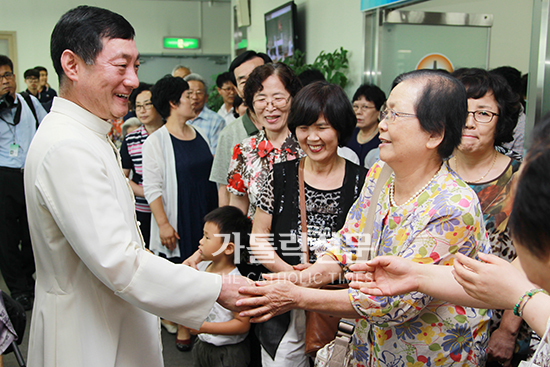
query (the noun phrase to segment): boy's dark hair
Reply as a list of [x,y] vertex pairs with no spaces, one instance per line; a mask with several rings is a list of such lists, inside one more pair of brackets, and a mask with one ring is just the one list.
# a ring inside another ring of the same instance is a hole
[[140,82],[138,87],[132,91],[129,98],[132,107],[135,111],[135,105],[137,96],[143,92],[146,91],[151,91],[152,86],[153,85],[148,83],[142,82]]
[[80,6],[69,11],[62,16],[56,25],[51,36],[50,48],[52,61],[61,84],[64,74],[61,64],[61,56],[65,50],[71,50],[89,65],[94,64],[98,54],[102,51],[104,38],[109,39],[122,39],[129,40],[134,39],[135,33],[134,29],[126,19],[120,15],[106,9],[89,6]]
[[34,68],[30,69],[27,69],[24,73],[24,79],[25,79],[33,77],[37,79],[39,79],[40,75],[39,71]]
[[[252,226],[252,222],[240,209],[233,206],[222,206],[208,213],[204,218],[205,223],[209,222],[215,224],[218,228],[220,234],[225,234],[230,235],[230,242],[232,242],[241,249],[248,247],[249,241],[249,236]],[[238,240],[234,234],[238,233],[240,238]]]

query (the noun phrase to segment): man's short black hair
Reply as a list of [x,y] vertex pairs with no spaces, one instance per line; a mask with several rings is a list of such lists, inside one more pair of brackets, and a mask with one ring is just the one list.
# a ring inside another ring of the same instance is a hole
[[[232,242],[241,249],[248,247],[250,233],[252,225],[251,220],[239,209],[233,206],[222,206],[208,213],[204,218],[205,223],[209,222],[215,224],[218,228],[220,234],[230,235],[230,242]],[[238,233],[239,239],[235,238]]]
[[488,93],[492,93],[497,103],[499,111],[495,111],[499,114],[495,130],[494,145],[499,146],[505,143],[513,140],[513,133],[516,126],[520,110],[519,96],[513,92],[506,80],[501,75],[478,68],[462,68],[455,71],[453,74],[466,88],[467,98],[478,99],[483,97]]
[[257,57],[261,58],[265,63],[263,64],[272,63],[272,59],[268,55],[264,53],[258,53],[254,51],[250,50],[241,54],[234,59],[230,65],[229,70],[231,81],[236,87],[237,84],[234,73],[234,70],[242,64],[252,59]]
[[35,68],[31,68],[33,69],[27,69],[24,73],[24,79],[31,78],[35,77],[33,78],[39,79],[40,75],[39,71]]
[[189,89],[189,85],[183,78],[166,75],[166,76],[157,81],[151,88],[152,97],[151,101],[154,107],[164,120],[166,120],[170,116],[171,110],[170,102],[174,103],[174,105],[179,106],[181,97],[184,92]]
[[152,84],[141,82],[140,82],[138,87],[132,91],[129,98],[132,107],[135,111],[135,105],[136,99],[138,95],[145,91],[151,91]]
[[345,146],[353,133],[357,120],[351,104],[344,91],[340,86],[323,81],[312,83],[306,86],[299,91],[292,102],[288,120],[288,126],[291,132],[295,135],[296,127],[304,125],[309,126],[313,124],[322,116],[338,133],[338,146]]
[[80,6],[69,11],[62,16],[56,25],[51,36],[51,58],[60,83],[62,82],[62,78],[65,74],[61,65],[61,59],[62,53],[66,50],[71,50],[83,60],[87,65],[93,65],[98,55],[102,50],[103,46],[103,39],[123,39],[130,40],[134,38],[135,34],[134,29],[126,19],[120,15],[108,10],[96,7],[88,6]]
[[415,113],[422,129],[428,133],[437,133],[442,134],[443,139],[437,149],[439,156],[444,159],[450,156],[456,147],[460,144],[468,113],[466,93],[464,86],[454,77],[446,73],[436,70],[423,69],[409,72],[399,75],[392,83],[392,90],[400,83],[408,80],[412,80],[424,86],[421,95],[417,97],[415,109]]
[[386,95],[378,86],[369,84],[362,84],[356,91],[352,99],[352,103],[363,97],[368,101],[374,103],[376,109],[378,112],[386,101]]
[[298,77],[301,83],[304,87],[312,83],[319,81],[326,81],[326,79],[322,72],[319,70],[314,68],[312,69],[308,69],[299,74]]
[[0,66],[6,66],[6,65],[10,67],[10,68],[13,73],[13,64],[12,60],[8,57],[4,55],[0,55]]
[[43,71],[47,73],[45,74],[48,74],[48,72],[46,68],[42,66],[35,66],[34,70],[35,69],[39,71],[39,72]]
[[230,82],[232,83],[231,79],[230,74],[229,72],[224,72],[220,74],[219,74],[216,79],[216,83],[217,87],[221,89],[225,83]]

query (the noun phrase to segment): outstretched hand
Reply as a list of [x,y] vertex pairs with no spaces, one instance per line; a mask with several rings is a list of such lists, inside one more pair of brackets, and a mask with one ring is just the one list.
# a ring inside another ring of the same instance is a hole
[[274,281],[260,281],[255,283],[256,286],[249,286],[240,288],[239,291],[243,296],[249,296],[238,301],[236,306],[247,309],[239,313],[241,317],[251,317],[250,321],[254,323],[265,322],[274,316],[279,315],[295,308],[300,288],[289,281],[283,280],[276,280]]
[[254,282],[246,277],[235,275],[222,275],[222,285],[220,293],[218,297],[217,301],[221,306],[234,312],[237,312],[241,310],[237,303],[243,296],[239,293],[239,289],[243,287],[249,286],[254,284]]
[[346,274],[346,278],[351,281],[350,288],[358,289],[364,294],[376,296],[393,296],[417,291],[419,287],[418,279],[415,268],[419,265],[407,259],[395,256],[380,256],[371,260],[366,263],[354,264],[350,266],[350,270],[354,272]]
[[453,275],[457,281],[471,297],[475,298],[491,305],[496,309],[513,309],[516,302],[526,291],[535,287],[520,270],[515,267],[510,263],[494,255],[479,253],[478,255],[482,262],[457,253],[457,259],[454,263]]

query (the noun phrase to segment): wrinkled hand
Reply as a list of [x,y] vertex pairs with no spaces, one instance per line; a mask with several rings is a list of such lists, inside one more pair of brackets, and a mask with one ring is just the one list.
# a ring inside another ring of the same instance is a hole
[[498,328],[491,334],[488,345],[487,350],[487,357],[488,361],[494,360],[500,363],[504,366],[510,366],[513,355],[516,340],[516,336],[509,332]]
[[254,323],[265,322],[274,316],[279,315],[293,309],[297,302],[297,297],[299,293],[299,287],[289,281],[280,280],[274,281],[264,281],[256,282],[256,286],[252,287],[243,287],[238,291],[242,294],[250,297],[242,299],[237,302],[238,306],[249,309],[240,313],[240,317],[251,317],[250,321]]
[[177,247],[177,242],[180,238],[178,234],[174,229],[169,223],[165,223],[159,227],[159,233],[162,245],[166,247],[168,250],[172,251]]
[[391,296],[413,292],[418,290],[419,286],[416,271],[417,264],[407,259],[395,256],[379,256],[365,263],[351,265],[349,269],[355,273],[347,273],[345,277],[353,282],[349,283],[351,288],[358,289],[363,293],[375,296]]
[[458,253],[457,259],[454,263],[453,275],[457,281],[471,297],[475,298],[492,305],[494,309],[513,309],[516,302],[524,293],[534,287],[522,272],[506,261],[496,256],[482,253],[479,253],[479,258],[483,261],[478,261]]
[[218,297],[217,302],[225,308],[235,312],[242,310],[237,304],[238,299],[239,300],[245,297],[238,292],[240,288],[254,285],[254,282],[246,277],[234,275],[223,275],[222,278],[222,287],[220,293]]
[[292,266],[294,270],[301,271],[306,269],[312,266],[314,264],[308,263],[304,263],[306,264],[300,264]]

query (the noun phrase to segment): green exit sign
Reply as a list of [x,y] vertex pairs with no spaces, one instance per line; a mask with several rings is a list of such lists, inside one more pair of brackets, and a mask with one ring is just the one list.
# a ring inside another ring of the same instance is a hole
[[199,49],[199,39],[197,38],[173,38],[165,37],[164,40],[164,48],[175,49]]

